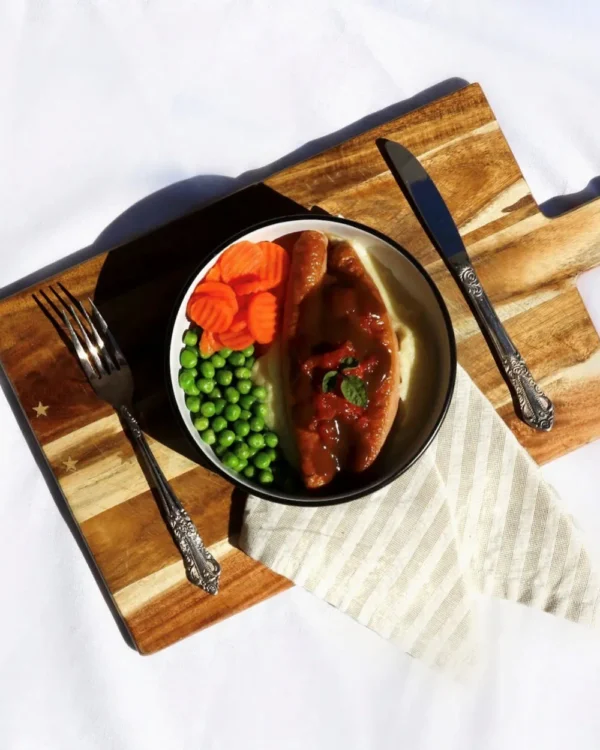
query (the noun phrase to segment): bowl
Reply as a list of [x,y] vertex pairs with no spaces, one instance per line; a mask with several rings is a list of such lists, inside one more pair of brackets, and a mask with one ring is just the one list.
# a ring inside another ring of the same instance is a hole
[[[167,355],[167,379],[173,406],[187,436],[214,471],[225,477],[244,492],[280,503],[322,505],[346,502],[359,498],[384,487],[410,468],[430,445],[445,418],[453,392],[456,373],[456,345],[451,321],[442,297],[426,271],[406,250],[386,236],[361,224],[346,219],[305,214],[264,222],[234,236],[203,259],[176,302],[170,332]],[[316,230],[348,240],[366,252],[386,284],[394,309],[405,323],[406,333],[402,340],[404,354],[411,363],[410,373],[407,365],[402,386],[404,397],[387,440],[377,459],[369,469],[360,473],[346,473],[318,491],[307,490],[300,481],[286,491],[272,485],[263,486],[225,467],[210,447],[203,442],[193,424],[192,417],[185,404],[185,396],[178,383],[180,369],[179,356],[182,346],[182,337],[189,324],[186,314],[187,303],[195,287],[227,247],[242,240],[254,241],[275,240],[288,233]]]

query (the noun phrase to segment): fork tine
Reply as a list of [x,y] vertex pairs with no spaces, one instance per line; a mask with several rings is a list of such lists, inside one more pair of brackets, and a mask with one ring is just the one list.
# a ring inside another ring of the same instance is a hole
[[[97,347],[92,343],[87,332],[80,319],[73,305],[68,305],[51,285],[50,289],[66,311],[70,313],[73,319],[76,323],[82,335],[87,351],[91,356],[99,376],[106,374],[108,373],[98,355]],[[71,330],[75,333],[71,326]]]
[[97,320],[101,330],[105,337],[108,341],[114,353],[116,359],[119,366],[123,366],[127,365],[126,359],[115,339],[110,331],[104,318],[91,298],[87,297],[92,310],[92,313]]
[[112,357],[92,320],[85,307],[75,296],[71,294],[65,286],[60,282],[57,284],[67,297],[69,298],[84,317],[92,334],[96,347],[99,352],[103,362],[108,368],[109,373],[117,369],[117,367]]
[[62,319],[67,329],[76,353],[85,374],[90,382],[98,379],[98,375],[90,363],[89,358],[71,324],[66,314],[63,310],[57,310]]

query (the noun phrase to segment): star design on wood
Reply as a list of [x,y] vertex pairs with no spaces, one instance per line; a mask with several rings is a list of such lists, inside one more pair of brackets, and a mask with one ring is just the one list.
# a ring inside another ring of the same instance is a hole
[[76,471],[76,466],[78,462],[78,460],[74,460],[69,456],[67,460],[63,462],[63,465],[68,472],[72,472]]
[[36,417],[39,418],[40,416],[44,416],[44,417],[48,416],[47,412],[50,407],[47,405],[43,405],[41,401],[39,401],[38,405],[34,407],[33,408],[33,409],[36,413]]

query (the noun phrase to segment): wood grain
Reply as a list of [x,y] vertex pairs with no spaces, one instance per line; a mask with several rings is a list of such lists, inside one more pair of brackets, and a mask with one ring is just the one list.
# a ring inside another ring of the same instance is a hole
[[[289,587],[290,583],[248,558],[235,548],[244,499],[232,496],[231,486],[198,463],[200,457],[178,428],[166,397],[164,357],[171,313],[182,287],[206,254],[232,234],[256,222],[317,207],[370,225],[400,242],[426,266],[447,301],[457,336],[460,360],[522,444],[542,463],[600,436],[600,343],[575,286],[576,275],[600,263],[600,200],[553,220],[542,216],[479,86],[473,85],[272,176],[265,184],[250,188],[0,301],[0,360],[116,606],[141,653],[151,653]],[[153,494],[113,411],[96,398],[53,325],[34,298],[58,279],[77,297],[93,296],[122,346],[135,374],[137,412],[163,469],[224,569],[220,596],[212,598],[187,583],[179,554],[160,516]],[[515,417],[509,394],[466,303],[387,170],[375,143],[380,136],[400,141],[421,158],[450,207],[483,282],[506,327],[556,407],[556,426],[550,434],[534,433]],[[49,408],[38,416],[34,408],[41,404]]]

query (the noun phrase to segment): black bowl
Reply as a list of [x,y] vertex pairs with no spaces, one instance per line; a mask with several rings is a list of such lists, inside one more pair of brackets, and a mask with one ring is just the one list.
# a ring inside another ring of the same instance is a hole
[[[451,321],[445,304],[437,288],[423,267],[403,248],[385,235],[358,223],[339,218],[306,214],[277,219],[258,224],[230,238],[204,259],[183,290],[175,306],[167,352],[167,376],[172,404],[188,438],[217,472],[245,492],[280,503],[307,505],[326,505],[347,502],[381,489],[410,468],[430,445],[445,418],[453,393],[456,374],[456,345]],[[185,312],[188,300],[194,288],[220,253],[230,245],[243,239],[254,241],[275,239],[289,233],[302,231],[313,229],[347,239],[366,250],[385,277],[392,279],[394,288],[387,301],[389,306],[402,308],[401,319],[408,322],[407,331],[402,344],[406,353],[413,352],[414,358],[410,378],[404,377],[405,395],[387,440],[377,459],[369,469],[359,474],[344,473],[328,485],[315,491],[306,489],[297,476],[288,489],[260,485],[226,468],[210,447],[203,443],[194,427],[178,383],[179,355],[183,333],[188,326]]]

